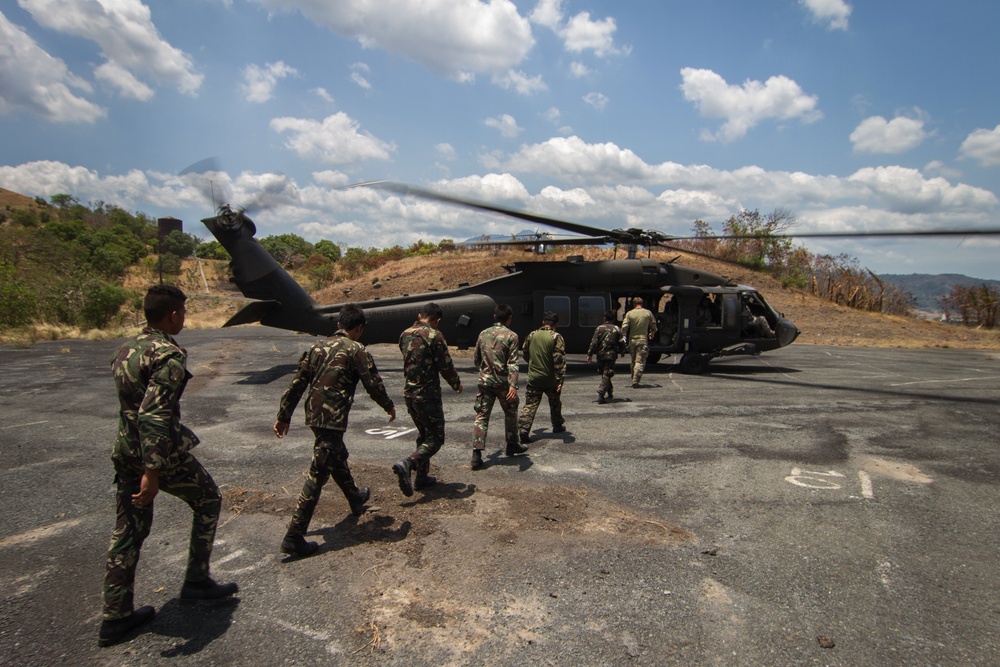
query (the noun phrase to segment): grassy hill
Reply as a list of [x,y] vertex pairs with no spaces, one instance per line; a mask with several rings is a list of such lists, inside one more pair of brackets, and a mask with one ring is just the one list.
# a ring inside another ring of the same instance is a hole
[[924,313],[940,316],[943,312],[939,300],[950,293],[953,286],[959,285],[968,287],[985,285],[990,286],[1000,287],[1000,281],[979,279],[959,274],[882,274],[878,277],[886,281],[894,283],[914,297],[916,309]]

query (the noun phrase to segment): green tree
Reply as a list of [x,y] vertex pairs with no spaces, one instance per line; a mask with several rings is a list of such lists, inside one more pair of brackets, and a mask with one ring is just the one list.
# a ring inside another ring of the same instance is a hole
[[173,254],[181,258],[186,258],[191,256],[199,243],[197,238],[189,234],[176,230],[166,235],[163,240],[160,247],[160,252]]
[[78,321],[82,326],[90,328],[104,328],[119,311],[129,300],[131,292],[117,285],[95,280],[89,282],[84,288]]
[[313,245],[301,237],[295,234],[270,235],[258,241],[278,263],[286,267],[292,266],[297,261],[301,261],[313,254]]
[[332,262],[336,262],[340,259],[342,254],[339,246],[331,241],[324,239],[317,242],[314,246],[314,252],[326,258]]
[[37,317],[38,309],[38,300],[33,290],[18,277],[15,267],[4,261],[0,266],[0,328],[16,327],[28,324]]
[[208,242],[203,242],[198,245],[195,250],[195,256],[201,259],[228,260],[232,259],[229,254],[218,240],[213,240]]

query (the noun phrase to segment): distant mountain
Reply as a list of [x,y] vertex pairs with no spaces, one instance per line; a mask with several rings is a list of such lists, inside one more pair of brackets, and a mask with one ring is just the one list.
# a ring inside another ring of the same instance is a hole
[[957,285],[966,286],[977,286],[985,284],[1000,287],[1000,281],[979,279],[959,274],[940,274],[936,275],[924,274],[880,274],[879,278],[887,282],[891,282],[912,295],[916,301],[916,309],[929,313],[939,314],[943,312],[939,302],[940,298],[950,293],[953,286]]

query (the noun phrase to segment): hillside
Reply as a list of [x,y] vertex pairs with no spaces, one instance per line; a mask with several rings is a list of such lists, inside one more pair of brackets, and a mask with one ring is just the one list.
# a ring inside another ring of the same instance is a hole
[[[801,290],[782,288],[779,282],[767,276],[730,264],[674,251],[656,250],[652,256],[665,261],[681,255],[682,264],[733,277],[760,290],[771,304],[795,323],[803,331],[797,343],[816,344],[921,348],[926,347],[1000,349],[1000,332],[984,331],[919,319],[860,312],[819,299]],[[391,262],[365,276],[335,284],[312,294],[322,304],[358,301],[431,291],[453,289],[463,282],[473,283],[506,274],[503,265],[521,261],[549,261],[582,254],[588,259],[610,258],[613,251],[587,248],[561,251],[542,256],[516,251],[463,251]],[[189,326],[202,327],[218,326],[240,305],[233,300],[219,297],[233,296],[232,286],[224,280],[225,267],[223,262],[205,262],[210,288],[207,294],[192,259],[185,263],[185,288],[195,297],[190,307]]]

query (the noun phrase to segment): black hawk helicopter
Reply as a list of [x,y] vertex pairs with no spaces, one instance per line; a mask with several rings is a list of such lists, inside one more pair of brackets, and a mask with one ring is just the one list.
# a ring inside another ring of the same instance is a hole
[[[582,235],[573,241],[557,240],[548,234],[512,244],[545,244],[570,243],[627,245],[629,258],[587,261],[578,256],[559,261],[522,261],[506,267],[509,274],[452,290],[356,302],[364,309],[368,322],[365,333],[365,343],[396,343],[401,332],[413,323],[420,305],[433,301],[445,312],[439,328],[451,344],[463,350],[474,345],[481,330],[492,324],[495,305],[509,303],[514,313],[511,328],[522,338],[539,325],[543,311],[555,311],[568,353],[586,353],[594,331],[608,310],[616,311],[619,322],[636,296],[657,317],[658,331],[650,346],[649,364],[666,355],[679,355],[679,371],[690,374],[704,373],[713,358],[737,355],[756,355],[792,344],[801,331],[778,311],[755,288],[733,282],[727,277],[666,261],[635,256],[639,245],[670,247],[666,241],[679,238],[641,229],[604,230],[474,201],[394,182],[378,181],[347,186],[377,188],[504,215]],[[256,225],[243,211],[223,204],[215,216],[201,220],[230,255],[234,281],[244,296],[254,300],[229,319],[223,327],[259,322],[267,326],[325,336],[336,332],[339,310],[346,304],[320,305],[255,241]],[[803,234],[795,236],[847,236],[852,234]]]

